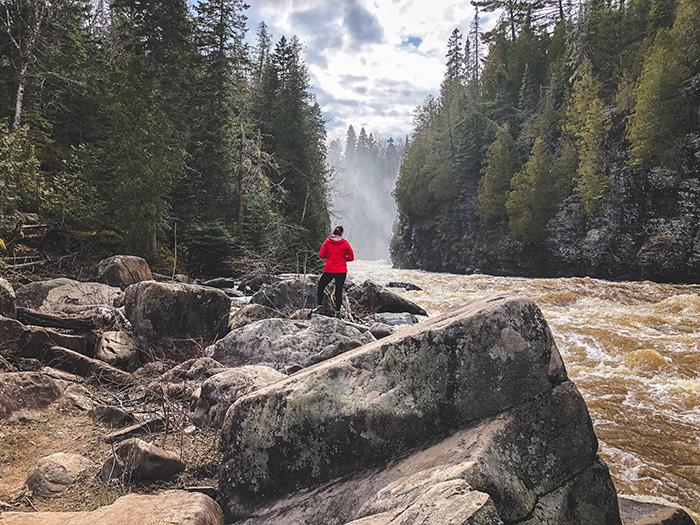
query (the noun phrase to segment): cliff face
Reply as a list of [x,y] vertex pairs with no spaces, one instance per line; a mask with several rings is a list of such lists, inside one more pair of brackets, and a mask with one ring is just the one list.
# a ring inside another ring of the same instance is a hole
[[627,166],[627,153],[621,119],[614,128],[606,145],[606,156],[609,163],[608,172],[617,189],[614,196],[596,217],[585,216],[578,194],[573,194],[561,202],[555,215],[547,224],[547,238],[540,244],[527,244],[516,239],[509,230],[507,220],[485,225],[480,223],[474,212],[477,196],[475,187],[464,188],[459,198],[441,217],[415,218],[400,214],[391,245],[391,257],[394,265],[403,268],[419,268],[430,271],[465,273],[479,272],[500,275],[542,277],[587,276],[616,280],[634,280],[647,279],[662,282],[700,282],[700,136],[690,137],[690,150],[681,181],[665,181],[654,171],[633,172]]

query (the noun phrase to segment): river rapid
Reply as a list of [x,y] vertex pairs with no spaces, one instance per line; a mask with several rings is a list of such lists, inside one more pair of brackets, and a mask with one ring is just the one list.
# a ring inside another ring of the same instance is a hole
[[356,261],[349,265],[349,277],[357,283],[367,278],[384,285],[391,281],[409,282],[420,287],[421,291],[393,290],[422,306],[432,316],[495,293],[507,292],[532,297],[544,313],[566,366],[567,371],[586,401],[599,442],[599,454],[607,462],[619,494],[650,502],[679,505],[691,512],[696,523],[700,522],[700,285],[672,285],[649,282],[612,282],[588,278],[535,279],[481,275],[459,275],[395,269],[382,261]]

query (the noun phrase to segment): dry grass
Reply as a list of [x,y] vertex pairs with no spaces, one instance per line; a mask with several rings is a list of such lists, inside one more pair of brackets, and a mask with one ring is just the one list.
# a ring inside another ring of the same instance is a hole
[[[105,484],[100,477],[100,469],[112,453],[112,446],[103,440],[103,436],[113,430],[107,425],[93,421],[86,412],[78,408],[68,398],[62,398],[40,413],[16,414],[12,419],[0,421],[0,510],[27,511],[77,511],[92,510],[112,503],[119,497],[130,492],[151,493],[166,489],[194,486],[215,486],[218,463],[218,431],[197,428],[189,423],[189,417],[185,409],[174,404],[169,405],[169,424],[163,432],[147,435],[140,438],[180,455],[187,466],[185,471],[173,480],[156,482],[127,480],[113,480]],[[40,459],[56,452],[76,453],[91,459],[95,464],[94,472],[58,496],[51,498],[33,497],[25,485],[25,480]]]

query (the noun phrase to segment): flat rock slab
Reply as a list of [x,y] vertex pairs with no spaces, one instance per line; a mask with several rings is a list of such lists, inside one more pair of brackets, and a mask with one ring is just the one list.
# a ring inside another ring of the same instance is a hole
[[7,512],[0,514],[0,525],[223,525],[224,521],[221,509],[215,501],[205,494],[176,490],[156,495],[145,495],[129,494],[118,499],[112,504],[90,512],[45,512],[33,513]]
[[687,512],[680,508],[646,502],[642,502],[623,497],[619,497],[620,514],[622,519],[622,525],[694,525],[694,521]]

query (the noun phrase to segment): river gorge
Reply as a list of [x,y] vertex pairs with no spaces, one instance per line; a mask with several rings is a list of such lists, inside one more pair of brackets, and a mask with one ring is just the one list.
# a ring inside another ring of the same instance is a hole
[[532,297],[543,310],[569,374],[586,401],[599,442],[599,453],[607,462],[619,494],[649,501],[684,506],[700,524],[700,330],[700,285],[675,285],[650,282],[613,282],[588,278],[543,279],[436,273],[414,270],[398,270],[381,261],[357,261],[350,264],[349,275],[356,282],[371,279],[381,284],[397,281],[411,283],[419,287],[420,291],[396,291],[423,307],[432,316],[492,294],[505,292]]

